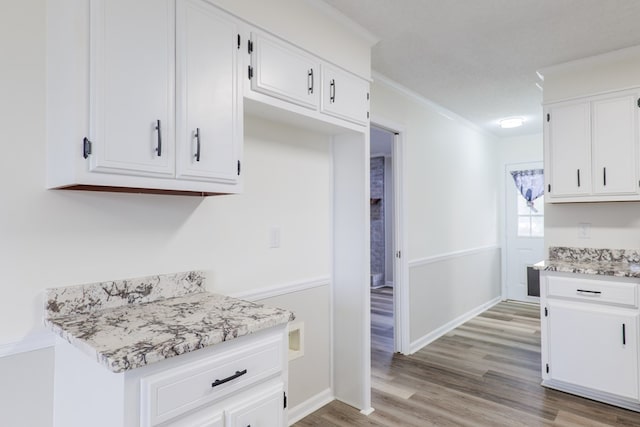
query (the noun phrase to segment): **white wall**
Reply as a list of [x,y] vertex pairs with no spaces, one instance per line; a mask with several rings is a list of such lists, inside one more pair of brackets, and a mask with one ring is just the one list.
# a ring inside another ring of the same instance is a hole
[[[0,140],[4,151],[0,159],[0,269],[2,273],[0,307],[0,355],[42,333],[42,296],[44,288],[194,269],[208,271],[210,289],[228,294],[330,276],[331,194],[331,158],[330,137],[251,117],[245,119],[245,193],[237,196],[222,196],[203,199],[194,197],[74,192],[45,190],[45,0],[24,0],[19,2],[4,2],[0,8],[0,49],[3,53],[0,75]],[[12,372],[14,376],[0,375],[0,425],[37,427],[50,425],[53,351],[47,349],[0,358],[0,373]],[[311,317],[312,330],[322,331],[307,335],[307,346],[325,349],[329,324],[326,302],[314,292],[302,292],[288,297],[287,305],[305,310],[313,305],[313,311],[297,313],[302,318]],[[295,402],[325,390],[330,373],[326,355],[321,351],[309,357],[315,370],[308,378],[306,370],[294,370],[291,399]],[[268,248],[269,228],[277,225],[281,230],[281,248]]]
[[[498,208],[499,146],[497,138],[484,133],[449,113],[450,119],[431,103],[408,93],[384,79],[377,78],[372,87],[371,105],[372,117],[398,124],[404,129],[407,185],[406,190],[408,217],[409,278],[410,308],[410,337],[415,341],[474,308],[481,306],[500,295],[500,262],[495,260],[498,243]],[[454,263],[423,263],[428,259],[456,252],[465,252],[492,246],[488,268],[476,269],[472,254],[455,257]],[[464,280],[456,271],[466,271],[473,280]]]
[[316,396],[320,392],[328,390],[331,386],[330,366],[331,358],[330,305],[330,286],[327,284],[306,290],[258,301],[258,302],[288,309],[296,313],[295,323],[302,323],[304,330],[304,356],[293,360],[289,364],[289,407],[293,408]]
[[[605,248],[621,248],[637,249],[640,245],[640,202],[620,202],[616,203],[596,203],[550,204],[545,205],[545,249],[551,246],[567,246]],[[543,97],[545,102],[580,96],[584,96],[601,92],[640,86],[640,48],[635,47],[560,65],[543,71],[545,76]],[[587,239],[578,237],[578,227],[580,223],[591,223],[591,237]]]

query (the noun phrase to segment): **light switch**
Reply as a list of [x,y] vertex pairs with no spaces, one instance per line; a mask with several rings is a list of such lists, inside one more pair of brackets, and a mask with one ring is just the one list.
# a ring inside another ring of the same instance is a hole
[[270,229],[269,236],[269,247],[272,248],[279,248],[280,246],[280,227],[274,226],[273,225]]

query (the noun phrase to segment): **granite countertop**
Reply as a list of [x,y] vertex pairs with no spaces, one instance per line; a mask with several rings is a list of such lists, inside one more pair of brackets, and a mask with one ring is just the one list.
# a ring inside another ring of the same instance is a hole
[[289,311],[207,292],[203,289],[204,275],[198,272],[190,272],[168,275],[51,289],[47,291],[47,306],[45,310],[45,323],[52,331],[89,355],[114,373],[122,372],[249,334],[293,320],[295,316]]
[[625,249],[606,249],[584,248],[558,247],[551,247],[549,250],[549,259],[535,264],[534,268],[545,271],[562,272],[592,275],[600,275],[622,277],[640,278],[640,251]]

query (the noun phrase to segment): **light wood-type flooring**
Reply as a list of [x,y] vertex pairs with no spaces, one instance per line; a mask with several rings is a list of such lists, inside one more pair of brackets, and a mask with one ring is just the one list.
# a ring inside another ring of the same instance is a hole
[[640,426],[640,414],[542,387],[540,372],[540,331],[538,306],[512,302],[502,302],[447,334],[411,356],[392,354],[392,291],[388,288],[372,291],[372,402],[375,412],[369,416],[364,416],[357,410],[336,400],[295,424],[297,426],[501,426]]

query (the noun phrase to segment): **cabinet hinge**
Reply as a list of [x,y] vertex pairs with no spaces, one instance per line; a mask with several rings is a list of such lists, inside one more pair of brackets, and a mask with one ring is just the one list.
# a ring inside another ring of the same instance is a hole
[[239,159],[237,162],[237,175],[240,176],[241,170],[241,162]]
[[92,154],[92,145],[91,141],[87,140],[89,139],[85,137],[83,139],[83,158],[87,159],[90,154]]
[[237,49],[240,49],[241,47],[241,35],[239,34],[237,34]]
[[284,397],[283,401],[284,399],[284,409],[288,408],[287,407],[287,397],[286,392],[283,392]]
[[253,75],[253,68],[252,66],[248,66],[248,78],[251,79],[252,79]]
[[248,40],[247,47],[248,45],[247,49],[249,54],[251,54],[253,51],[253,44],[252,40]]
[[546,373],[549,373],[550,369],[549,368],[549,364],[546,364]]
[[548,309],[546,306],[544,309],[544,316],[547,317],[548,317]]
[[547,122],[550,122],[550,115],[551,114],[547,113],[546,118]]

